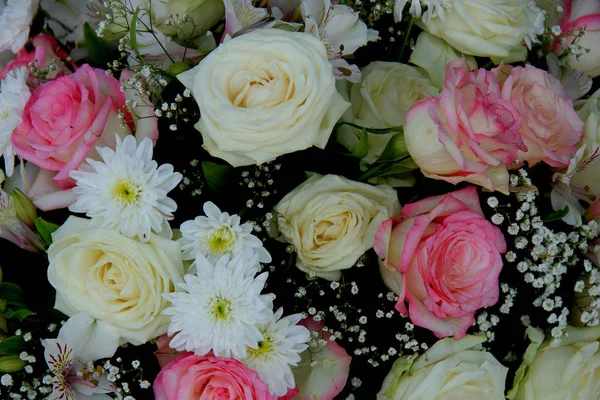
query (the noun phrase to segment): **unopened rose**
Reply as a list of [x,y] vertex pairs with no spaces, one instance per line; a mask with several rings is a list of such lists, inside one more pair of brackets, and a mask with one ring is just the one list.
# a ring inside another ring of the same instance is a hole
[[506,250],[506,243],[502,232],[484,217],[475,186],[471,186],[445,195],[433,196],[404,206],[399,220],[387,219],[376,232],[375,251],[383,260],[383,279],[399,297],[396,308],[401,314],[409,317],[414,324],[429,329],[438,337],[453,336],[457,339],[462,338],[473,322],[475,313],[480,308],[495,305],[499,295],[498,277],[503,265],[501,256]]
[[53,242],[47,252],[49,261],[48,280],[56,290],[55,308],[69,316],[83,311],[94,318],[112,325],[116,328],[122,340],[138,345],[166,333],[170,319],[161,313],[169,303],[161,297],[163,293],[175,291],[175,283],[182,282],[184,272],[180,254],[181,250],[178,243],[152,234],[149,240],[143,243],[135,239],[125,237],[113,229],[90,227],[90,220],[71,216],[59,229],[52,234]]
[[192,93],[199,107],[201,115],[196,127],[201,133],[204,142],[203,146],[211,155],[223,159],[234,166],[258,164],[273,160],[278,156],[315,146],[324,148],[335,124],[349,105],[336,90],[335,81],[324,44],[310,34],[284,31],[279,29],[259,29],[224,42],[196,67],[177,76]]
[[544,341],[544,335],[541,330],[531,327],[527,331],[531,343],[524,355],[522,364],[516,374],[513,389],[508,393],[507,397],[512,400],[537,400],[596,399],[600,397],[600,327],[586,328],[578,328],[568,327],[566,331],[568,335],[563,336],[558,345],[552,346],[549,340]]
[[444,18],[435,17],[426,22],[422,19],[417,20],[417,24],[426,31],[444,40],[460,52],[470,55],[485,57],[508,57],[512,48],[519,45],[534,26],[536,18],[535,2],[526,0],[454,0],[452,6],[444,11]]
[[209,356],[197,356],[192,353],[185,353],[163,367],[153,383],[155,400],[195,400],[199,399],[248,400],[272,400],[273,398],[268,392],[264,383],[258,376],[258,374],[237,360],[233,359]]
[[[414,67],[405,64],[390,62],[375,61],[366,66],[361,72],[361,81],[357,83],[340,84],[343,90],[342,94],[350,100],[352,107],[346,111],[342,118],[345,121],[369,128],[390,128],[404,125],[406,116],[411,106],[418,101],[430,96],[437,96],[439,92],[433,85],[431,80]],[[368,134],[369,154],[363,159],[369,163],[374,163],[382,153],[392,134]],[[347,125],[338,128],[337,135],[338,141],[346,146],[357,143],[359,136],[362,132]]]
[[506,99],[502,96],[500,86],[492,72],[482,69],[471,71],[465,59],[447,63],[444,87],[439,97],[432,97],[416,103],[408,113],[404,130],[407,149],[414,161],[427,177],[444,180],[455,184],[464,181],[480,185],[487,189],[508,192],[508,174],[507,169],[517,157],[518,151],[526,149],[520,137],[521,116],[517,109]]
[[574,110],[573,101],[567,94],[559,81],[547,72],[529,65],[515,68],[505,65],[494,70],[502,86],[502,96],[510,101],[523,117],[520,132],[527,149],[519,152],[519,159],[529,162],[530,167],[541,160],[552,167],[567,167],[580,145],[583,138],[583,122]]
[[151,4],[154,15],[154,21],[155,26],[168,36],[183,40],[188,40],[197,38],[205,34],[209,29],[223,18],[225,14],[225,9],[223,0],[162,0]]
[[382,185],[377,187],[354,181],[335,175],[321,176],[316,174],[287,194],[273,209],[279,214],[278,225],[283,238],[294,246],[297,253],[296,267],[306,272],[314,272],[317,276],[332,280],[338,280],[341,275],[340,271],[352,267],[360,257],[373,246],[375,232],[381,223],[394,214],[400,208],[396,193],[390,186]]
[[380,391],[377,395],[377,400],[438,400],[453,399],[504,400],[505,382],[508,370],[490,352],[475,350],[474,347],[486,341],[484,337],[469,335],[458,341],[449,338],[440,340],[422,355],[413,361],[406,358],[399,358],[394,364],[390,372],[386,377]]

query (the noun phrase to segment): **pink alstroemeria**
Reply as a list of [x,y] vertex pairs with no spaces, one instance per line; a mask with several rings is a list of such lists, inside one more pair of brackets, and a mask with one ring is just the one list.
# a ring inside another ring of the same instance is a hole
[[54,375],[52,384],[54,389],[47,400],[76,400],[91,399],[96,400],[113,399],[106,394],[115,392],[115,388],[99,370],[90,371],[85,367],[88,362],[103,358],[109,358],[113,356],[118,346],[119,337],[114,327],[106,323],[94,319],[88,315],[83,313],[72,316],[63,326],[60,331],[57,339],[46,339],[42,341],[45,351],[45,359],[49,368]]

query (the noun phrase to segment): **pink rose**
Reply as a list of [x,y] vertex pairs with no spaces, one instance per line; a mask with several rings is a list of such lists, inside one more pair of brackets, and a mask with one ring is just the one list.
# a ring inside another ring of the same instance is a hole
[[[569,55],[569,63],[573,68],[584,72],[593,78],[600,75],[600,2],[596,0],[565,0],[564,5],[564,13],[559,25],[562,32],[561,40],[556,40],[554,52],[558,55],[571,45],[578,34],[580,28],[585,28],[585,32],[581,38],[576,43],[583,48],[579,56]],[[585,49],[591,50],[587,53]]]
[[259,379],[258,374],[237,360],[210,356],[197,356],[192,353],[184,353],[164,367],[159,373],[154,382],[154,392],[156,400],[208,400],[214,399],[233,400],[272,400],[272,396],[268,392],[263,381]]
[[431,197],[405,206],[402,211],[400,220],[388,219],[376,232],[375,251],[383,260],[384,278],[387,284],[392,270],[394,282],[387,285],[397,289],[399,297],[396,309],[405,316],[409,316],[414,324],[431,330],[439,338],[453,335],[456,340],[462,338],[473,322],[476,310],[496,303],[499,295],[498,277],[502,267],[501,253],[506,252],[506,243],[500,230],[484,218],[476,188],[471,186],[445,195]]
[[439,97],[431,97],[416,103],[408,113],[404,130],[406,145],[411,157],[427,177],[444,180],[456,184],[462,181],[467,181],[484,187],[489,190],[508,192],[508,175],[507,168],[517,157],[519,149],[524,151],[525,147],[519,135],[521,116],[512,104],[501,96],[500,86],[492,73],[482,68],[471,72],[466,60],[456,60],[447,64],[444,88]]
[[53,79],[59,75],[68,71],[63,62],[69,56],[66,52],[58,47],[56,40],[51,36],[46,34],[37,36],[32,38],[31,42],[33,49],[29,52],[26,47],[22,49],[17,53],[16,58],[7,64],[0,72],[0,80],[5,79],[9,71],[23,67],[28,67],[29,63],[33,62],[38,70],[48,69],[50,61],[53,61],[56,68],[55,72],[51,72],[47,75],[47,79]]
[[572,99],[568,96],[561,83],[547,72],[529,65],[515,68],[506,65],[494,70],[502,84],[502,95],[512,103],[521,114],[523,119],[520,132],[527,149],[519,153],[519,158],[531,166],[538,162],[543,161],[553,167],[566,168],[575,154],[583,138],[583,129],[584,123],[574,110]]
[[[137,92],[130,90],[125,93],[121,92],[119,81],[102,70],[83,65],[74,73],[43,84],[34,89],[24,111],[21,124],[15,129],[11,138],[16,154],[42,168],[28,195],[39,209],[48,210],[65,207],[75,200],[75,196],[68,190],[74,186],[74,180],[68,176],[72,170],[77,170],[86,158],[99,159],[95,146],[115,147],[115,133],[122,138],[134,132],[140,140],[146,136],[156,140],[158,133],[156,116],[151,115],[149,102],[139,98]],[[126,97],[130,96],[140,105],[134,110],[136,115],[147,117],[135,122],[125,105]],[[122,120],[118,118],[119,110],[124,114],[126,125],[121,127]],[[131,72],[123,71],[122,78],[132,76]]]

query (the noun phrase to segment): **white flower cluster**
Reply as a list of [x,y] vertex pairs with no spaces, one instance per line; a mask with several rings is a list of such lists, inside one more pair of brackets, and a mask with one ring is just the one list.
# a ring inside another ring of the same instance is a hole
[[256,371],[274,397],[284,396],[295,384],[291,368],[300,362],[300,353],[306,349],[310,331],[297,323],[302,319],[301,313],[283,317],[283,309],[273,310],[274,294],[262,294],[268,276],[267,272],[260,273],[261,269],[260,262],[270,262],[271,258],[259,239],[251,234],[252,224],[240,224],[240,216],[223,213],[212,203],[208,202],[204,204],[205,217],[198,217],[193,221],[188,221],[181,225],[182,238],[180,239],[185,259],[195,259],[192,269],[197,273],[184,275],[185,282],[178,285],[182,291],[162,295],[173,304],[163,312],[172,318],[167,332],[172,338],[170,346],[178,350],[191,351],[200,356],[211,352],[216,356],[238,359]]
[[[534,288],[539,295],[533,302],[534,306],[542,309],[548,313],[547,322],[554,326],[551,331],[553,345],[558,345],[569,322],[570,310],[563,301],[556,293],[569,269],[578,265],[583,261],[578,256],[588,250],[588,241],[597,237],[600,232],[600,227],[596,221],[592,221],[569,233],[554,231],[545,226],[538,213],[535,203],[537,189],[533,186],[524,169],[520,169],[517,174],[512,174],[510,178],[511,190],[515,192],[519,206],[514,215],[506,216],[499,212],[492,217],[494,224],[501,225],[507,216],[509,221],[505,232],[514,237],[514,248],[521,250],[530,249],[527,257],[518,258],[514,252],[508,252],[505,259],[518,271],[523,274],[523,280]],[[507,286],[502,289],[506,296],[505,301],[501,308],[501,312],[508,312],[512,306],[512,301],[517,292]],[[496,209],[497,201],[494,197],[488,200],[488,206]],[[585,319],[592,319],[586,314]]]

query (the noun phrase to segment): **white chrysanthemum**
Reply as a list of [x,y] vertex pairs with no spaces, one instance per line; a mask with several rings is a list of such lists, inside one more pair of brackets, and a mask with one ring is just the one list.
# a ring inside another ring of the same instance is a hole
[[0,51],[9,50],[16,53],[23,48],[29,37],[30,26],[32,22],[38,7],[39,0],[8,0],[6,1],[0,1]]
[[[443,20],[445,15],[445,9],[452,7],[452,0],[411,0],[411,5],[409,9],[409,14],[416,18],[423,17],[423,21],[427,24],[432,18],[439,17]],[[394,16],[396,22],[400,22],[402,18],[402,14],[405,7],[409,0],[396,0],[394,6]],[[425,12],[423,12],[422,5],[426,6]]]
[[257,372],[259,376],[265,383],[269,391],[275,398],[285,395],[290,389],[295,387],[295,382],[291,367],[296,365],[301,361],[300,353],[304,351],[310,338],[310,331],[297,323],[302,319],[302,314],[295,314],[281,318],[284,309],[280,308],[273,315],[271,321],[258,327],[264,338],[259,344],[257,349],[248,348],[246,358],[242,360],[245,364]]
[[123,140],[116,136],[116,150],[106,147],[98,147],[97,150],[103,162],[91,159],[86,160],[94,171],[72,171],[69,175],[77,181],[77,185],[72,191],[78,195],[77,201],[68,207],[70,211],[84,213],[91,218],[93,225],[112,228],[117,230],[127,237],[137,237],[144,242],[149,239],[151,231],[158,233],[165,231],[171,232],[167,221],[173,218],[172,214],[178,205],[166,195],[183,179],[181,174],[174,171],[173,166],[169,164],[158,165],[152,158],[152,141],[145,137],[138,146],[134,137],[130,135]]
[[192,221],[185,221],[180,228],[182,237],[179,241],[182,247],[183,259],[188,260],[195,259],[198,253],[205,257],[208,261],[214,263],[224,255],[236,256],[243,255],[247,258],[251,258],[255,253],[260,263],[271,263],[271,257],[263,245],[260,239],[251,234],[253,228],[250,223],[240,224],[241,220],[238,215],[230,215],[226,212],[221,212],[219,208],[211,202],[206,202],[203,207],[206,216],[198,216]]
[[260,295],[268,275],[264,273],[254,277],[258,267],[256,255],[249,260],[242,255],[231,259],[225,255],[214,265],[205,259],[196,260],[197,275],[188,274],[184,276],[185,282],[177,285],[186,292],[167,293],[162,295],[173,305],[162,312],[172,317],[167,334],[174,335],[169,346],[180,351],[192,351],[198,355],[204,355],[212,351],[216,356],[241,359],[246,357],[247,348],[257,349],[260,341],[264,339],[257,326],[268,322],[272,315],[272,294]]
[[0,82],[0,153],[4,158],[5,168],[7,176],[12,176],[14,168],[14,160],[15,154],[10,140],[14,130],[22,121],[22,114],[31,94],[27,84],[27,80],[30,72],[28,68],[24,67],[10,71],[4,80]]

